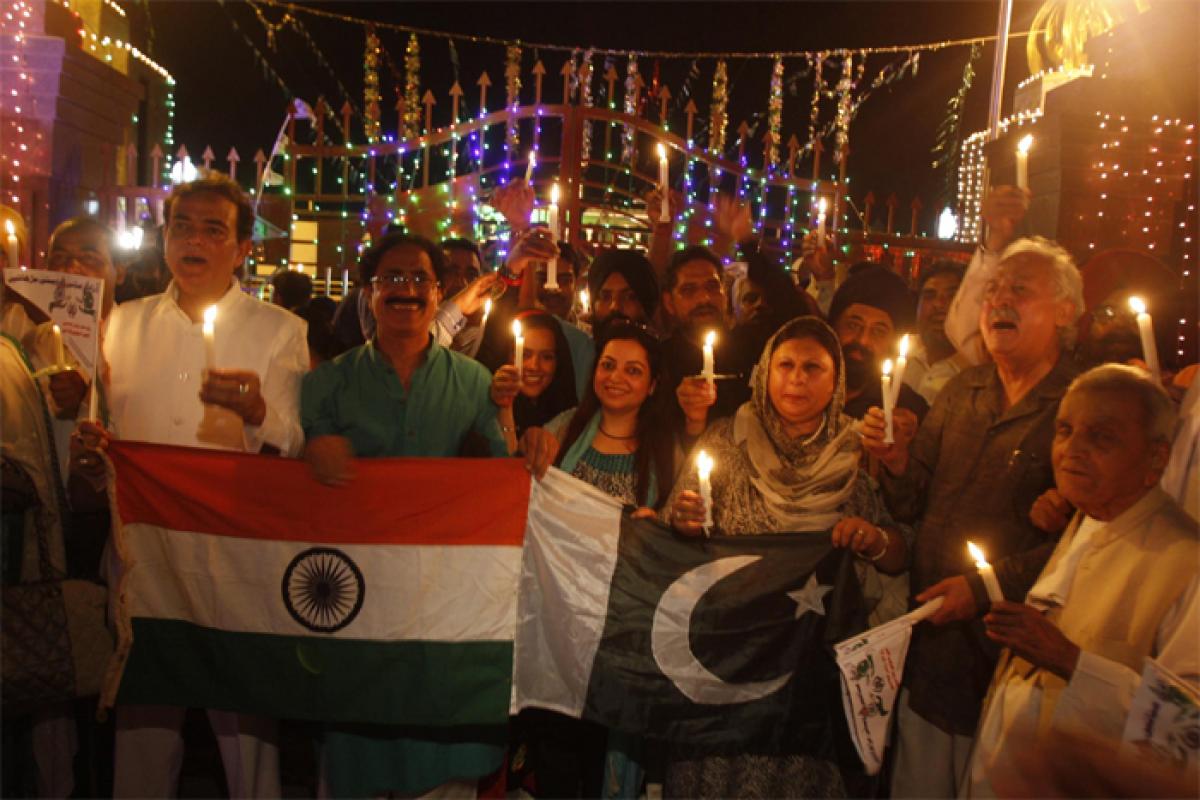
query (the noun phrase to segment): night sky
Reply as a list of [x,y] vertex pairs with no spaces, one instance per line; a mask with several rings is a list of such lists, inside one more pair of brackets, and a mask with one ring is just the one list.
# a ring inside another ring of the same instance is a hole
[[[994,34],[998,2],[976,2],[706,3],[463,3],[353,2],[304,4],[346,15],[451,32],[486,35],[547,44],[681,51],[763,51],[903,45]],[[330,66],[322,65],[309,43],[288,27],[279,32],[272,50],[263,25],[249,6],[242,3],[151,1],[152,52],[177,78],[176,138],[196,158],[208,144],[221,160],[232,144],[241,153],[243,183],[253,175],[251,157],[259,146],[268,152],[287,105],[284,90],[257,65],[248,37],[295,94],[313,103],[323,93],[335,108],[343,103],[339,81],[358,104],[362,97],[363,31],[360,26],[298,15]],[[933,170],[931,151],[949,99],[959,87],[970,47],[958,47],[922,55],[919,73],[874,92],[851,127],[851,195],[859,204],[869,188],[882,200],[894,191],[902,202],[897,224],[907,229],[908,204],[915,192],[926,202],[922,225],[929,231],[942,201],[946,175]],[[739,121],[767,108],[771,60],[730,60],[730,144]],[[472,110],[477,102],[476,78],[485,67],[493,81],[488,107],[494,108],[504,97],[504,47],[460,42],[456,44],[461,82]],[[447,90],[456,76],[446,40],[422,37],[421,83],[438,97],[435,126],[449,120]],[[976,79],[967,99],[963,135],[984,128],[994,49],[989,43],[976,62]],[[811,78],[797,80],[795,96],[784,94],[783,139],[795,132],[802,143],[807,137]],[[1023,38],[1011,43],[1004,113],[1011,104],[1012,87],[1028,73]],[[701,59],[691,87],[703,118],[709,105],[714,59]],[[546,100],[559,102],[563,53],[544,51]],[[660,59],[660,74],[677,99],[691,62],[686,59]],[[395,128],[392,81],[386,62],[382,67],[385,132]],[[380,29],[382,44],[402,71],[405,35]],[[1018,1],[1012,31],[1026,30],[1040,3]],[[879,55],[867,60],[866,82],[895,57]],[[803,59],[785,61],[785,77],[807,68]],[[656,59],[641,58],[639,67],[649,83]],[[263,6],[268,21],[278,22],[284,12]],[[526,45],[526,71],[532,63],[532,45]],[[832,115],[832,101],[826,101],[823,114]],[[755,138],[758,157],[762,127]],[[593,83],[598,97],[603,81]],[[674,126],[683,127],[682,111]],[[616,69],[624,75],[623,58]]]

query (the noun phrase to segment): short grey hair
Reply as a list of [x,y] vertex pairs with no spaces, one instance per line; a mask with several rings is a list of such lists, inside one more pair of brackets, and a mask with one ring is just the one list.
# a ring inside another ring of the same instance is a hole
[[1001,263],[1021,254],[1028,254],[1043,257],[1052,263],[1056,293],[1056,299],[1069,301],[1073,307],[1070,325],[1058,329],[1060,343],[1066,349],[1073,348],[1078,333],[1075,324],[1085,309],[1082,277],[1071,255],[1054,241],[1038,236],[1016,239],[1004,249],[1000,258]]
[[1126,365],[1111,363],[1098,366],[1075,378],[1068,390],[1068,394],[1080,392],[1111,392],[1134,398],[1142,408],[1143,429],[1150,441],[1170,444],[1173,438],[1176,424],[1176,411],[1173,403],[1165,389],[1160,385],[1144,370]]

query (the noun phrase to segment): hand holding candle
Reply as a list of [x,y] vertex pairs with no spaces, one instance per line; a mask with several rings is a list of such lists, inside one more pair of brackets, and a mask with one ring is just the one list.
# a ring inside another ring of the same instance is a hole
[[203,313],[203,325],[202,330],[205,352],[205,365],[207,370],[212,370],[215,366],[215,321],[217,314],[217,309],[215,305],[209,305]]
[[[559,185],[554,183],[551,190],[551,202],[547,214],[548,224],[552,239],[556,246],[560,239],[559,216],[558,204],[559,200]],[[549,259],[547,270],[547,276],[545,284],[545,289],[558,292],[559,288],[557,280],[557,257]]]
[[825,197],[820,197],[818,204],[818,214],[816,223],[818,236],[818,245],[823,249],[826,245],[826,236],[825,227],[826,223],[827,201]]
[[703,349],[703,359],[702,376],[709,384],[710,389],[715,388],[715,369],[714,348],[716,336],[716,332],[711,330],[706,334]]
[[712,506],[712,496],[710,476],[715,462],[705,451],[701,450],[698,454],[696,460],[700,494],[705,510],[705,516],[703,526],[706,535],[710,532],[713,525]]
[[893,421],[895,400],[892,390],[893,376],[893,363],[891,359],[886,359],[882,366],[881,384],[885,427],[884,444],[894,444],[894,434]]
[[1148,368],[1156,383],[1161,383],[1161,372],[1158,357],[1152,318],[1147,312],[1146,305],[1140,297],[1130,296],[1129,301],[1130,308],[1136,316],[1136,321],[1143,351],[1143,356]]
[[1028,154],[1033,142],[1033,138],[1032,134],[1027,134],[1019,140],[1016,150],[1016,184],[1019,189],[1028,189]]
[[1005,599],[992,566],[988,563],[982,550],[972,542],[968,541],[967,545],[970,556],[974,559],[977,570],[983,581],[990,601],[994,603]]
[[514,337],[514,364],[517,374],[517,380],[519,386],[522,379],[523,356],[524,342],[521,324],[519,320],[514,320],[512,324],[512,330]]
[[659,177],[658,184],[661,200],[660,224],[670,224],[672,220],[669,208],[669,163],[665,146],[660,142],[657,146],[659,161]]

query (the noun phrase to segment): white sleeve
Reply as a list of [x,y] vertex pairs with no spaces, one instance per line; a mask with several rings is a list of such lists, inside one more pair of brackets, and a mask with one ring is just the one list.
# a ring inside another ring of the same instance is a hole
[[245,448],[247,452],[258,453],[264,445],[268,444],[278,448],[283,456],[294,457],[301,452],[304,441],[299,412],[301,382],[310,365],[307,337],[307,324],[297,317],[293,324],[283,325],[269,363],[268,371],[261,381],[261,389],[266,406],[266,414],[260,426],[244,425]]
[[[1113,740],[1121,739],[1133,697],[1140,683],[1141,673],[1122,664],[1085,651],[1081,653],[1074,673],[1060,697],[1054,713],[1054,725],[1066,728],[1087,730],[1093,734]],[[1164,666],[1200,692],[1200,607],[1198,593],[1200,578],[1195,578],[1161,621],[1156,637],[1155,658]]]
[[959,288],[951,304],[944,326],[947,337],[972,366],[987,362],[987,357],[979,327],[979,321],[986,284],[992,278],[1000,257],[981,248],[976,249]]

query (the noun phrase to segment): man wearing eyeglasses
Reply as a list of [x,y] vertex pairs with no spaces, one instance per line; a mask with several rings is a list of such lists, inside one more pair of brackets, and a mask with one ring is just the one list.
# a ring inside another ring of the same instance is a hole
[[[373,339],[318,367],[304,379],[302,391],[302,422],[307,441],[305,454],[319,482],[342,486],[355,480],[355,458],[390,457],[453,457],[459,455],[468,434],[481,435],[491,456],[508,455],[490,396],[491,376],[481,364],[438,343],[429,328],[442,298],[436,275],[442,273],[444,254],[436,244],[422,237],[392,231],[381,238],[360,262],[360,273],[377,326]],[[476,779],[500,768],[504,748],[483,742],[426,740],[405,737],[401,731],[367,734],[333,728],[326,732],[321,775],[330,796],[363,796],[393,793],[414,797],[436,787],[473,793]]]
[[[229,178],[218,174],[176,187],[166,204],[165,258],[174,279],[163,293],[124,303],[113,311],[104,337],[103,352],[108,365],[111,431],[120,438],[176,445],[298,455],[303,443],[299,419],[299,383],[309,364],[305,324],[299,317],[244,293],[235,275],[250,252],[254,212],[244,192]],[[185,710],[176,706],[118,705],[113,793],[117,797],[175,796],[183,752],[182,726]],[[209,709],[208,715],[219,743],[231,797],[280,796],[275,720]],[[207,308],[215,307],[213,366],[209,368],[201,322]],[[98,424],[83,423],[80,434],[89,447],[109,434]],[[210,436],[201,425],[222,414],[221,437]],[[104,466],[86,452],[80,458],[94,460],[90,466]]]

